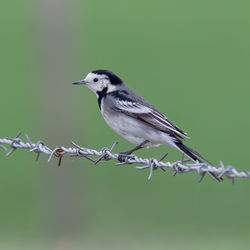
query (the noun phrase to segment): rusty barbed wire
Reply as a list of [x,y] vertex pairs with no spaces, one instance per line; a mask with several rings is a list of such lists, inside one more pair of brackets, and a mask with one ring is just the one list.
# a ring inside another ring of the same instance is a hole
[[[20,132],[13,138],[0,138],[0,148],[6,152],[6,156],[10,156],[15,150],[20,148],[27,149],[31,152],[35,152],[37,155],[36,160],[38,160],[41,153],[43,153],[49,156],[48,161],[49,163],[53,157],[58,157],[58,165],[60,167],[63,156],[67,154],[72,157],[83,157],[91,161],[95,164],[99,163],[101,161],[108,161],[112,159],[118,160],[119,154],[114,154],[113,151],[118,142],[116,142],[110,147],[112,148],[105,147],[98,151],[94,149],[90,149],[86,148],[80,146],[74,142],[71,142],[74,147],[70,147],[58,146],[51,150],[43,141],[38,141],[33,144],[27,134],[25,134],[26,142],[24,142],[20,137],[22,132]],[[191,160],[185,160],[183,155],[182,159],[175,162],[163,162],[163,161],[167,154],[163,156],[160,160],[153,158],[141,158],[133,154],[134,155],[128,155],[124,157],[124,161],[116,163],[116,165],[139,164],[143,166],[136,166],[135,168],[140,170],[145,169],[149,169],[148,179],[151,179],[154,170],[156,170],[159,168],[164,171],[167,169],[171,169],[175,175],[178,173],[197,172],[200,176],[200,182],[208,171],[217,174],[219,178],[224,177],[231,179],[233,184],[235,178],[250,178],[250,172],[245,170],[239,172],[232,165],[225,166],[221,160],[220,163],[220,167],[211,166],[207,163],[202,163],[198,162],[194,163],[187,163]],[[10,150],[6,149],[6,145],[10,145]],[[90,155],[98,157],[95,159],[91,158]]]

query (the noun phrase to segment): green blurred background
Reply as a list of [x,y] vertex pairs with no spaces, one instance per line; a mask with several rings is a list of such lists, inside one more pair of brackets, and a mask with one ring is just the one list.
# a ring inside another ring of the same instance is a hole
[[[188,133],[192,139],[187,143],[217,165],[222,160],[240,170],[249,169],[248,158],[250,145],[248,134],[250,123],[249,109],[250,77],[250,2],[245,0],[233,1],[223,0],[201,1],[195,0],[139,1],[55,0],[33,1],[26,0],[22,1],[14,0],[1,2],[0,15],[1,40],[0,53],[1,80],[0,91],[1,117],[0,138],[14,136],[20,130],[29,135],[32,141],[43,140],[50,148],[59,145],[70,146],[71,140],[85,147],[100,149],[118,140],[117,152],[127,150],[131,145],[112,131],[105,123],[99,111],[95,96],[88,89],[72,86],[71,82],[82,78],[90,71],[96,69],[110,69],[122,77],[131,88],[138,92]],[[0,152],[0,249],[249,249],[250,237],[249,194],[250,180],[236,180],[236,185],[232,186],[230,180],[225,180],[221,185],[208,176],[199,185],[197,173],[174,176],[169,172],[156,171],[151,181],[147,180],[148,171],[135,170],[132,166],[120,167],[114,166],[114,162],[101,163],[95,167],[85,159],[64,159],[60,169],[55,159],[48,163],[46,156],[41,156],[39,162],[35,162],[35,155],[18,149],[10,158],[4,158],[4,151]],[[163,146],[138,152],[139,156],[159,158],[164,152],[169,152],[168,161],[180,160],[180,154],[173,149]]]

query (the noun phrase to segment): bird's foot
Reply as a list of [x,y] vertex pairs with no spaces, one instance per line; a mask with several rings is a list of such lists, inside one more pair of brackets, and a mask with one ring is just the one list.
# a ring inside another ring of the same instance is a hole
[[122,162],[126,162],[129,156],[131,156],[130,152],[122,152],[120,153],[119,153],[118,157],[118,161]]
[[132,149],[126,152],[123,152],[119,153],[118,158],[119,161],[122,162],[126,162],[128,158],[128,156],[129,156],[133,155],[131,154],[138,150],[142,148],[144,148],[142,147],[150,141],[146,140],[144,141]]

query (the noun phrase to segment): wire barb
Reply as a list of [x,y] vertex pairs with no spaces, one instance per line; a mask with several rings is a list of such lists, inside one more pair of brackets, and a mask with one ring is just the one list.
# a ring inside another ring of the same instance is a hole
[[[101,161],[108,161],[112,159],[119,161],[118,160],[120,154],[114,154],[113,152],[118,143],[119,142],[115,142],[110,148],[106,147],[99,151],[92,149],[84,148],[73,142],[72,143],[74,147],[67,148],[63,146],[58,146],[53,149],[48,148],[43,141],[37,141],[36,143],[32,143],[32,142],[27,134],[25,134],[26,142],[25,142],[20,138],[21,132],[20,132],[13,138],[0,138],[0,148],[7,152],[5,156],[10,156],[16,149],[21,148],[26,149],[37,154],[36,159],[37,161],[41,153],[45,154],[49,156],[48,161],[49,163],[53,157],[58,158],[58,166],[61,166],[62,159],[64,155],[68,155],[72,157],[83,157],[91,161],[95,165]],[[182,155],[182,159],[178,161],[172,163],[163,161],[167,155],[166,153],[160,160],[153,158],[141,158],[133,154],[131,155],[126,155],[124,162],[119,162],[115,165],[125,165],[138,164],[142,166],[136,166],[135,168],[140,170],[149,168],[148,181],[152,178],[154,170],[161,168],[164,172],[167,169],[171,169],[175,175],[180,173],[195,172],[199,174],[200,178],[199,182],[201,182],[206,174],[207,172],[216,174],[219,178],[224,177],[232,180],[232,184],[234,184],[236,178],[246,178],[250,179],[250,172],[246,170],[240,172],[230,165],[225,166],[221,160],[219,167],[211,166],[210,164],[206,163],[197,162],[193,163],[187,163],[191,160],[185,159]],[[10,151],[7,150],[6,145],[10,146]],[[95,159],[89,156],[94,156],[98,157]]]
[[8,151],[6,155],[7,157],[9,156],[17,149],[16,144],[17,146],[20,142],[22,140],[18,137],[23,133],[21,132],[22,131],[18,132],[16,136],[13,138],[7,138],[12,141],[10,145],[11,146],[11,150],[9,152]]

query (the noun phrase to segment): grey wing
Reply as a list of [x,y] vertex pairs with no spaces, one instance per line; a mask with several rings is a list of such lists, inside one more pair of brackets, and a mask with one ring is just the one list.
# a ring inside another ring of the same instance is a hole
[[114,108],[118,111],[142,121],[155,128],[156,129],[169,134],[177,138],[177,137],[183,139],[183,135],[185,138],[187,134],[175,125],[170,121],[169,121],[167,117],[151,106],[146,105],[142,103],[138,102],[123,100],[116,100],[115,103],[116,101]]

